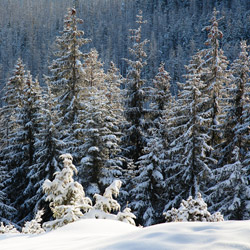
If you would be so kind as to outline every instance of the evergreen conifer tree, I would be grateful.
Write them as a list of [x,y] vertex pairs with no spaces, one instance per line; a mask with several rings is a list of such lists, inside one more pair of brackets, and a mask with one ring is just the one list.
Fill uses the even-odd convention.
[[216,183],[208,190],[211,209],[220,211],[224,214],[226,218],[233,219],[244,219],[249,218],[249,195],[250,191],[248,186],[247,177],[248,166],[249,134],[249,105],[248,101],[250,90],[249,65],[250,67],[250,62],[247,50],[247,46],[245,40],[241,44],[241,51],[239,57],[232,64],[233,81],[229,90],[230,98],[230,105],[225,116],[223,125],[224,139],[223,148],[221,154],[221,158],[216,169],[214,171]]
[[79,96],[83,82],[81,78],[82,72],[82,60],[88,56],[80,51],[80,47],[86,44],[91,40],[83,38],[84,32],[78,29],[77,25],[83,22],[82,20],[76,17],[76,11],[74,8],[70,8],[64,18],[64,27],[61,36],[56,37],[56,45],[58,49],[54,54],[56,58],[49,67],[51,75],[47,77],[47,80],[51,86],[52,93],[55,94],[58,112],[60,119],[57,127],[60,128],[61,139],[68,144],[65,148],[65,151],[73,153],[75,147],[79,146],[79,138],[74,138],[73,132],[76,128],[76,124],[78,124],[78,117],[80,108],[80,98]]
[[10,223],[10,218],[11,218],[13,213],[16,213],[16,209],[12,206],[11,207],[10,202],[7,195],[3,190],[4,189],[3,180],[7,179],[8,175],[7,171],[2,167],[0,167],[0,222],[4,222],[6,224]]
[[82,186],[78,182],[73,180],[74,171],[77,175],[77,170],[72,162],[74,160],[70,154],[64,154],[59,157],[63,160],[64,165],[62,170],[55,173],[55,177],[53,181],[46,180],[43,185],[43,189],[47,196],[46,200],[50,201],[50,207],[53,213],[55,220],[48,222],[44,224],[45,229],[48,230],[54,229],[75,221],[82,217],[83,215],[82,211],[87,212],[91,207],[91,200],[87,197],[85,197],[85,193]]
[[212,17],[210,21],[210,25],[205,27],[204,30],[208,31],[208,38],[205,44],[209,47],[199,52],[204,57],[204,62],[200,66],[202,69],[201,75],[201,79],[207,87],[202,92],[208,94],[208,99],[205,106],[207,116],[210,120],[209,125],[209,130],[208,134],[210,138],[209,141],[209,145],[214,148],[215,151],[212,153],[216,155],[216,150],[218,148],[217,153],[219,150],[219,146],[222,142],[221,123],[221,118],[225,107],[228,96],[228,94],[226,90],[229,83],[231,82],[232,76],[228,68],[228,62],[226,57],[223,51],[220,47],[220,40],[223,36],[223,33],[218,29],[218,24],[221,19],[217,19],[218,10],[214,9]]
[[18,214],[14,215],[12,219],[16,222],[21,223],[25,220],[30,220],[33,216],[29,208],[27,201],[33,192],[33,186],[28,176],[30,169],[35,162],[34,153],[35,155],[35,140],[40,128],[40,118],[42,117],[41,108],[41,90],[37,80],[33,81],[29,71],[24,84],[20,98],[21,98],[20,107],[16,117],[17,125],[12,135],[11,153],[14,155],[17,160],[14,167],[13,164],[9,170],[9,178],[6,179],[4,183],[6,185],[5,189],[12,204],[18,210]]
[[55,108],[53,100],[54,100],[53,95],[50,91],[49,85],[47,92],[43,94],[43,102],[41,102],[42,116],[39,122],[40,124],[40,131],[36,138],[34,146],[35,146],[34,163],[30,168],[28,176],[33,187],[33,191],[28,200],[26,201],[29,205],[29,209],[35,214],[40,210],[38,209],[43,209],[43,218],[48,221],[52,215],[47,203],[45,202],[46,198],[43,192],[42,188],[43,184],[46,179],[52,179],[55,172],[59,170],[59,160],[58,155],[60,155],[65,145],[62,140],[58,139],[60,138],[59,130],[56,126],[58,120],[58,116]]
[[194,196],[199,192],[205,192],[204,187],[208,180],[211,173],[210,166],[211,163],[216,163],[216,160],[209,157],[209,152],[213,150],[208,144],[210,138],[207,133],[209,129],[206,129],[210,121],[207,117],[206,110],[204,113],[204,107],[208,98],[208,96],[203,92],[206,86],[202,80],[202,72],[200,65],[204,62],[198,51],[198,53],[194,56],[193,56],[187,68],[187,80],[185,84],[180,84],[181,90],[178,96],[178,99],[173,109],[174,116],[172,118],[170,124],[169,133],[171,136],[171,141],[168,152],[170,163],[166,170],[166,184],[168,188],[167,201],[165,208],[165,211],[179,203],[183,197]]
[[129,66],[125,82],[126,93],[125,108],[125,116],[128,123],[125,130],[125,135],[123,139],[123,142],[125,146],[125,155],[129,158],[133,159],[136,164],[140,156],[142,156],[142,151],[145,144],[144,132],[145,118],[145,111],[144,107],[145,93],[144,87],[145,81],[142,77],[142,72],[143,68],[146,64],[147,55],[145,51],[145,47],[149,40],[142,40],[142,25],[147,22],[143,20],[142,11],[139,11],[136,22],[139,28],[130,30],[131,35],[130,38],[132,40],[133,44],[129,51],[133,59],[125,59]]
[[162,218],[162,208],[165,204],[165,198],[164,196],[167,191],[165,181],[165,169],[168,164],[168,157],[166,153],[168,145],[167,130],[167,124],[166,120],[168,119],[170,110],[172,101],[172,97],[170,91],[170,77],[168,73],[164,68],[164,64],[160,64],[158,73],[155,77],[154,82],[154,88],[150,88],[151,110],[151,128],[148,129],[147,134],[147,142],[143,149],[143,155],[138,159],[139,167],[132,181],[134,187],[132,191],[131,205],[138,219],[140,224],[147,226],[160,222]]
[[22,60],[19,58],[17,61],[13,75],[8,81],[4,89],[5,94],[3,98],[4,105],[1,109],[1,135],[2,133],[1,142],[1,164],[3,167],[7,167],[6,171],[10,170],[17,165],[18,158],[14,157],[13,159],[13,150],[15,143],[16,145],[15,138],[15,131],[18,126],[18,115],[22,106],[22,98],[23,90],[27,77]]
[[247,101],[249,89],[249,64],[250,66],[246,43],[244,40],[241,44],[241,51],[239,57],[232,63],[231,68],[233,76],[231,85],[228,89],[229,96],[228,101],[228,106],[225,113],[223,122],[224,140],[222,152],[222,156],[219,162],[220,167],[224,164],[231,163],[232,153],[236,145],[239,149],[239,157],[242,161],[247,150],[244,145],[243,138],[245,133],[248,133],[246,129],[246,116],[242,114],[248,111]]
[[[84,72],[83,75],[83,79],[86,83],[82,91],[82,110],[84,111],[81,116],[81,133],[83,134],[84,142],[81,147],[81,161],[79,171],[79,176],[83,179],[81,181],[86,189],[87,194],[93,195],[103,190],[106,185],[111,183],[114,178],[122,175],[121,163],[117,156],[120,150],[119,142],[120,130],[117,117],[118,113],[118,110],[112,110],[113,100],[110,100],[110,90],[108,90],[105,80],[105,75],[102,68],[102,64],[98,58],[98,52],[95,50],[91,50],[88,57],[83,65]],[[114,89],[113,95],[118,91]]]
[[10,77],[4,89],[4,93],[3,100],[4,106],[0,109],[1,119],[1,137],[0,148],[1,146],[0,155],[0,208],[0,220],[7,222],[12,219],[16,211],[10,200],[6,189],[9,184],[7,180],[10,178],[9,172],[11,172],[19,164],[19,160],[17,157],[13,157],[14,153],[17,153],[14,150],[17,144],[16,141],[16,130],[18,126],[17,118],[20,111],[22,99],[22,93],[26,79],[26,73],[24,69],[24,65],[20,57],[17,61],[12,77]]
[[121,75],[118,69],[112,61],[106,75],[106,82],[105,80],[106,88],[107,90],[106,95],[108,99],[108,104],[109,112],[112,112],[112,114],[118,121],[120,123],[119,126],[121,126],[122,122],[123,124],[125,119],[124,114],[124,106],[123,91],[121,88],[123,87],[124,79]]

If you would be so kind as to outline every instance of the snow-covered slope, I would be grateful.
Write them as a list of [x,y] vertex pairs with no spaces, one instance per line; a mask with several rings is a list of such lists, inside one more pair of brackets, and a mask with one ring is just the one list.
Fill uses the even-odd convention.
[[75,222],[51,232],[38,235],[10,234],[0,235],[0,250],[80,250],[96,249],[115,250],[113,249],[122,250],[168,250],[172,249],[193,250],[201,249],[216,250],[221,249],[226,250],[239,249],[250,250],[250,221],[230,221],[214,223],[204,222],[189,222],[169,223],[161,224],[144,228],[139,228],[122,222],[110,220],[104,220],[86,219]]

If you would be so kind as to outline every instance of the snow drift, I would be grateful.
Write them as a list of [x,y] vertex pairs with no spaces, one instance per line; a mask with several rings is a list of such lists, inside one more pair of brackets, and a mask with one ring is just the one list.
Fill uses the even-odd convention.
[[110,220],[82,219],[53,231],[37,235],[17,234],[6,234],[0,235],[0,250],[42,250],[46,249],[51,250],[78,250],[82,249],[87,250],[91,249],[102,250],[113,250],[117,249],[122,250],[141,250],[159,250],[174,249],[196,250],[200,249],[226,250],[240,249],[245,250],[250,249],[250,221],[243,221],[207,222],[181,222],[160,224],[144,228],[139,228],[122,222]]

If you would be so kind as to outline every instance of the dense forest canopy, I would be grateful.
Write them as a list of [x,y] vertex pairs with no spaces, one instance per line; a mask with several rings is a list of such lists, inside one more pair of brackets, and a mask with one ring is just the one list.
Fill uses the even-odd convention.
[[[52,1],[0,1],[1,20],[0,45],[1,106],[0,111],[0,221],[7,223],[12,222],[19,226],[32,219],[40,209],[44,209],[43,221],[55,218],[60,225],[82,218],[84,212],[89,212],[97,218],[94,211],[102,208],[105,214],[122,209],[117,215],[117,219],[136,219],[136,223],[146,226],[163,222],[163,211],[167,220],[177,221],[178,205],[182,214],[184,204],[195,203],[192,197],[197,198],[206,209],[202,196],[214,214],[211,220],[222,220],[220,211],[226,219],[250,219],[250,104],[250,55],[250,8],[249,1],[175,1],[92,0]],[[122,183],[123,187],[119,199],[120,205],[111,198],[118,194]],[[75,183],[72,178],[73,172],[78,173]],[[47,224],[49,228],[54,226],[53,221]]]
[[39,81],[43,82],[43,74],[47,74],[47,65],[52,59],[52,52],[55,38],[63,27],[63,18],[66,8],[75,5],[79,16],[84,22],[79,26],[93,42],[83,49],[96,48],[100,55],[101,60],[105,63],[105,69],[111,60],[115,62],[122,74],[126,75],[126,62],[122,59],[128,57],[128,48],[130,44],[128,37],[128,30],[133,27],[138,9],[142,10],[144,16],[148,23],[143,30],[143,37],[151,41],[148,50],[148,65],[145,69],[148,78],[152,78],[155,74],[161,61],[165,62],[166,67],[172,77],[172,84],[183,79],[181,75],[185,74],[184,66],[197,49],[203,49],[207,33],[201,30],[206,24],[214,7],[218,9],[224,17],[220,24],[224,37],[222,41],[222,46],[229,60],[235,59],[239,51],[239,43],[241,39],[250,41],[250,2],[246,0],[157,0],[54,0],[0,0],[0,84],[2,88],[11,71],[18,57],[21,57],[34,76],[39,76]]

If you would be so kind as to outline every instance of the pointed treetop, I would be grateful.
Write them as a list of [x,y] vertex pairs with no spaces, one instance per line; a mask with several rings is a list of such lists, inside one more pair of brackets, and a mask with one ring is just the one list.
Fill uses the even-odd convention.
[[164,90],[167,86],[165,85],[169,85],[169,83],[171,79],[170,75],[169,74],[165,69],[165,63],[161,62],[160,66],[159,67],[157,75],[156,75],[154,80],[153,81],[156,87],[160,88],[161,89],[163,88]]
[[136,15],[136,19],[137,17],[136,23],[141,24],[147,23],[147,20],[143,20],[143,18],[142,14],[143,14],[142,10],[139,10],[138,14]]
[[210,20],[211,25],[205,27],[203,30],[205,30],[209,32],[208,34],[208,38],[206,42],[205,41],[205,45],[210,46],[208,45],[216,44],[218,47],[219,43],[218,40],[223,38],[223,33],[218,29],[218,25],[219,21],[223,19],[224,17],[217,19],[216,15],[220,12],[215,9],[217,8],[214,8],[213,15],[211,19]]

